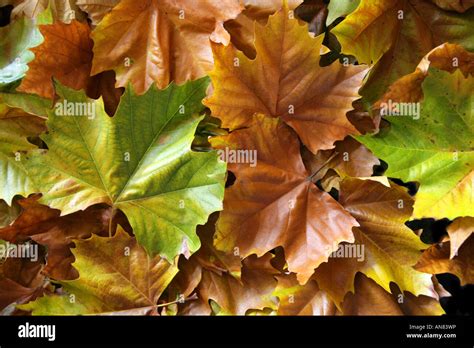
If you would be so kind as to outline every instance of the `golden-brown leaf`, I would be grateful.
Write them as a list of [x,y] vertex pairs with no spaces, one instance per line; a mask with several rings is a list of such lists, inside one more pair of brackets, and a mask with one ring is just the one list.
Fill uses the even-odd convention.
[[401,293],[395,286],[391,293],[386,291],[373,280],[360,273],[356,275],[355,284],[355,294],[349,293],[346,297],[343,304],[343,314],[348,315],[440,315],[445,313],[438,301],[430,297],[421,295],[417,297],[408,292]]
[[[135,239],[119,228],[112,238],[93,235],[89,240],[75,240],[76,248],[73,249],[75,258],[74,266],[80,274],[79,279],[60,283],[67,294],[61,295],[45,296],[20,307],[23,310],[29,310],[34,315],[112,315],[116,314],[127,315],[133,315],[156,314],[159,298],[177,272],[177,267],[159,256],[150,257]],[[68,295],[74,295],[75,301],[71,303]]]
[[450,241],[450,258],[452,259],[456,256],[458,251],[461,246],[474,232],[474,217],[463,217],[455,219],[447,228],[447,231],[449,235]]
[[253,61],[240,52],[235,50],[232,45],[226,46],[213,44],[215,64],[214,69],[210,74],[214,89],[213,94],[203,102],[211,109],[213,116],[220,118],[224,128],[236,129],[251,124],[255,113],[260,113],[272,117],[280,117],[297,132],[304,144],[314,153],[320,149],[330,149],[334,147],[333,143],[357,132],[347,118],[346,113],[352,109],[352,102],[358,98],[358,92],[366,72],[365,66],[344,66],[337,61],[326,67],[319,67],[323,36],[314,38],[309,35],[307,26],[291,16],[285,7],[269,18],[267,25],[263,27],[256,27],[255,37],[256,57]]
[[363,273],[374,280],[387,291],[390,291],[390,282],[394,282],[404,291],[409,291],[416,295],[425,295],[437,298],[438,296],[433,287],[431,277],[418,271],[413,268],[421,255],[421,251],[427,247],[404,223],[410,218],[413,208],[413,201],[403,188],[391,183],[391,188],[372,180],[363,180],[352,178],[347,178],[341,183],[340,202],[356,219],[360,226],[353,229],[355,240],[354,244],[344,244],[340,246],[340,255],[337,251],[327,263],[323,264],[316,270],[315,277],[320,287],[329,293],[338,306],[341,303],[346,293],[354,290],[354,275],[359,271]]
[[294,274],[287,275],[281,275],[277,276],[278,284],[275,290],[274,295],[279,298],[278,315],[335,315],[337,311],[337,308],[326,292],[320,290],[316,282],[311,279],[304,285],[299,284]]
[[244,266],[242,269],[242,278],[241,282],[230,275],[226,273],[220,275],[212,271],[203,270],[202,279],[198,287],[197,291],[200,301],[207,303],[211,300],[215,301],[221,309],[217,314],[224,315],[244,315],[248,310],[253,309],[260,310],[266,308],[271,308],[275,307],[275,302],[271,296],[276,286],[276,281],[272,272],[277,273],[271,268],[270,261],[272,255],[268,254],[261,258],[258,258],[253,255],[244,261]]
[[309,179],[310,174],[305,168],[300,155],[300,146],[295,133],[280,120],[258,115],[252,127],[232,132],[229,136],[218,137],[211,140],[213,146],[221,150],[224,157],[226,153],[241,153],[255,156],[254,165],[227,155],[228,168],[237,178],[234,184],[225,191],[224,208],[217,223],[215,241],[216,248],[230,252],[237,251],[242,258],[255,253],[260,256],[281,245],[284,249],[289,271],[297,273],[299,282],[305,283],[319,264],[326,261],[331,252],[337,249],[338,242],[353,241],[351,228],[359,224],[328,194],[318,189]]
[[474,247],[474,237],[471,235],[463,244],[459,249],[457,255],[452,259],[450,259],[450,243],[448,242],[442,243],[441,245],[435,244],[425,251],[415,267],[418,271],[434,274],[451,273],[457,276],[460,280],[462,285],[474,283],[474,267],[473,263]]
[[104,16],[112,10],[114,6],[118,4],[121,0],[76,0],[77,6],[83,11],[88,14],[88,16],[91,20],[93,25],[97,25],[103,18]]
[[106,15],[92,33],[94,44],[93,75],[106,70],[115,70],[117,77],[117,87],[126,87],[130,82],[138,94],[143,94],[154,82],[160,88],[165,88],[172,80],[179,84],[189,80],[196,79],[205,75],[212,67],[212,55],[209,40],[228,44],[231,38],[223,26],[224,21],[234,18],[241,12],[241,6],[238,0],[207,0],[199,1],[145,0],[138,2],[134,0],[123,0]]
[[74,20],[86,21],[86,16],[80,10],[76,4],[77,0],[14,0],[13,4],[15,7],[12,12],[12,18],[15,19],[24,16],[31,18],[35,18],[49,7],[50,8],[54,19],[66,23],[70,23]]
[[364,146],[351,137],[347,137],[342,141],[335,142],[335,148],[331,150],[321,150],[314,155],[308,151],[303,151],[302,155],[306,166],[313,175],[313,181],[321,179],[329,169],[333,169],[343,178],[347,176],[354,177],[368,177],[372,175],[374,165],[378,165],[380,161]]
[[[224,27],[231,34],[231,41],[235,47],[246,54],[246,56],[252,59],[255,58],[256,52],[254,44],[255,36],[254,37],[255,26],[264,26],[267,21],[269,16],[273,14],[281,8],[283,1],[281,0],[243,0],[244,9],[240,15],[235,19],[230,20],[224,23]],[[289,10],[293,10],[301,4],[304,0],[288,0],[287,3]]]

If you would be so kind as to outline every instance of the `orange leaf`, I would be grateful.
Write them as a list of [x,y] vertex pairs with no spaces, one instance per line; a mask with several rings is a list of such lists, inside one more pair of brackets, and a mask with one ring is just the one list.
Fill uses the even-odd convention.
[[143,94],[154,82],[160,88],[164,88],[173,80],[178,84],[204,76],[207,70],[212,69],[212,56],[209,39],[226,44],[231,40],[222,22],[237,16],[241,11],[241,6],[238,0],[206,0],[200,1],[144,0],[138,2],[134,0],[123,0],[106,15],[92,33],[94,44],[93,75],[112,68],[117,74],[117,87],[126,87],[130,82],[136,93]]
[[203,102],[211,109],[213,116],[220,118],[224,128],[234,129],[250,125],[254,114],[259,113],[273,117],[280,117],[297,132],[304,144],[314,153],[320,149],[329,149],[334,147],[333,143],[357,132],[345,115],[352,109],[352,102],[359,97],[358,92],[366,72],[365,66],[344,66],[337,61],[326,67],[319,67],[323,36],[311,37],[306,24],[302,25],[285,7],[269,18],[266,27],[256,27],[255,37],[256,57],[253,61],[230,46],[213,44],[215,64],[214,70],[210,74],[214,88],[213,95]]
[[35,55],[35,59],[29,64],[29,69],[21,84],[17,90],[22,92],[38,94],[40,96],[52,99],[55,95],[52,78],[59,80],[62,84],[77,90],[86,88],[89,80],[92,57],[92,42],[89,37],[90,30],[88,24],[73,20],[70,25],[59,22],[51,25],[41,25],[40,30],[44,38],[44,42],[39,46],[32,49],[32,51]]
[[[289,270],[298,274],[298,280],[303,283],[307,281],[316,267],[327,259],[341,241],[353,241],[352,227],[359,224],[328,194],[318,189],[309,179],[310,174],[305,168],[301,158],[299,141],[293,131],[278,119],[271,119],[260,115],[255,118],[255,123],[251,128],[235,131],[227,136],[215,138],[211,140],[213,146],[222,150],[223,155],[230,152],[228,167],[237,177],[235,184],[226,190],[224,208],[217,223],[215,244],[218,249],[232,251],[236,247],[242,258],[254,253],[260,256],[280,245],[284,248]],[[242,150],[250,156],[254,154],[256,158],[255,166],[251,163],[232,163],[232,153],[237,154]]]

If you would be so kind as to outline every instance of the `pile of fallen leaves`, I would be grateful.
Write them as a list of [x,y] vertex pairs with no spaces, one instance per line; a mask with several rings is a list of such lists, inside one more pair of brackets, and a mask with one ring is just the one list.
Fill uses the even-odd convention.
[[[0,0],[0,235],[0,308],[5,315],[132,314],[342,315],[373,314],[442,315],[441,297],[449,296],[434,275],[452,272],[463,284],[474,283],[474,104],[474,1],[455,0],[287,0],[15,0]],[[447,221],[445,233],[431,239],[412,223],[429,219]],[[34,257],[20,257],[18,250],[36,252]]]

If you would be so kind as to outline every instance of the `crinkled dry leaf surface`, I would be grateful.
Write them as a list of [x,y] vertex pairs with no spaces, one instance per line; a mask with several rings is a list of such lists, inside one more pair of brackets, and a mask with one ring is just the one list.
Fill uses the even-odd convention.
[[469,312],[455,301],[473,282],[474,189],[474,1],[468,0],[146,0],[0,0],[0,315],[437,315]]

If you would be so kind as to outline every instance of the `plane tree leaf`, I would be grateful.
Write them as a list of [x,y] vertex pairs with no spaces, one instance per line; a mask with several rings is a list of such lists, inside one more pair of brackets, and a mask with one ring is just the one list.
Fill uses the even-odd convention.
[[9,313],[12,309],[8,310],[12,303],[17,304],[26,303],[51,290],[50,285],[45,275],[41,272],[43,267],[42,260],[44,253],[39,252],[35,261],[30,258],[11,258],[1,259],[0,268],[0,310],[4,310],[8,312],[1,311],[2,315]]
[[342,313],[345,315],[394,315],[427,316],[442,315],[445,313],[439,302],[434,298],[422,295],[416,296],[408,292],[400,292],[400,290],[395,288],[389,293],[374,281],[361,273],[358,273],[355,280],[355,293],[348,293],[344,301]]
[[[229,136],[217,137],[211,140],[212,145],[224,153],[234,153],[234,157],[227,156],[229,169],[236,177],[235,183],[227,189],[224,201],[224,210],[220,215],[216,229],[215,244],[218,249],[229,251],[236,249],[243,258],[254,253],[260,256],[280,245],[284,248],[289,270],[298,274],[298,280],[303,283],[307,281],[317,266],[328,259],[329,254],[336,249],[339,242],[353,240],[351,228],[359,224],[328,194],[318,189],[310,180],[310,174],[304,166],[299,150],[299,142],[293,131],[280,120],[258,115],[252,127],[232,132]],[[255,157],[254,166],[248,160],[253,153]],[[247,154],[247,163],[244,156],[235,157],[239,154]]]
[[179,84],[204,76],[212,67],[212,56],[209,39],[228,44],[231,38],[223,26],[224,21],[237,17],[242,9],[239,1],[227,0],[217,2],[210,0],[196,2],[163,0],[148,0],[137,2],[133,0],[123,0],[108,13],[93,31],[94,51],[92,74],[96,74],[106,70],[114,70],[117,74],[117,87],[126,87],[130,82],[138,94],[142,94],[153,84],[164,89],[172,80]]
[[[35,179],[43,194],[41,202],[61,211],[63,215],[86,209],[93,204],[105,203],[124,212],[129,220],[139,243],[151,254],[158,253],[172,261],[176,255],[183,253],[188,255],[199,248],[199,239],[195,233],[196,225],[205,223],[209,214],[221,208],[225,164],[219,161],[216,152],[196,153],[189,149],[200,118],[197,114],[202,108],[201,101],[208,83],[206,78],[178,87],[171,84],[166,90],[158,91],[154,86],[143,96],[136,95],[128,88],[114,117],[109,117],[105,112],[101,101],[87,98],[84,93],[69,89],[58,84],[56,90],[60,97],[54,111],[50,112],[47,124],[49,132],[41,137],[48,146],[48,151],[39,150],[29,156],[28,165],[29,175]],[[64,106],[62,112],[58,105]]]
[[432,67],[451,73],[458,69],[467,77],[469,75],[474,75],[474,54],[466,50],[461,45],[445,43],[437,47],[428,53],[421,61],[413,72],[400,78],[391,85],[388,90],[374,105],[374,109],[380,109],[381,104],[398,103],[420,102],[423,98],[422,83],[428,75],[429,68]]
[[329,260],[318,268],[314,276],[320,288],[328,292],[338,306],[342,303],[347,292],[354,292],[354,278],[357,272],[361,272],[375,281],[386,291],[390,292],[390,282],[396,283],[402,291],[408,291],[417,296],[424,295],[437,298],[430,276],[417,271],[413,268],[421,255],[421,251],[429,247],[421,241],[417,235],[403,223],[409,219],[412,211],[413,201],[403,188],[393,184],[389,187],[372,180],[363,180],[355,178],[347,178],[341,182],[340,202],[356,219],[360,226],[353,228],[355,239],[354,244],[342,244]]
[[377,100],[395,80],[413,71],[422,57],[438,45],[447,42],[460,44],[470,51],[474,51],[474,42],[472,38],[472,22],[474,18],[474,9],[469,10],[463,14],[444,10],[428,0],[375,0],[362,0],[360,6],[343,21],[332,30],[342,45],[342,53],[355,56],[359,62],[367,64],[376,64],[372,70],[366,84],[361,92],[368,101],[373,102]]
[[136,239],[119,228],[114,237],[102,237],[94,235],[89,239],[75,241],[76,247],[73,251],[76,260],[73,266],[79,271],[80,277],[74,280],[59,282],[67,293],[63,295],[50,295],[41,297],[34,301],[18,307],[24,310],[31,311],[33,315],[47,315],[140,314],[156,313],[159,298],[177,272],[177,268],[164,259],[158,256],[150,257],[142,247],[137,243]]
[[416,265],[416,269],[422,272],[433,274],[450,273],[455,275],[460,279],[461,285],[471,284],[474,283],[474,271],[472,257],[474,250],[474,239],[471,235],[462,245],[457,252],[457,255],[450,259],[450,243],[448,242],[433,245],[425,251],[419,261]]
[[241,282],[226,272],[220,275],[212,271],[204,270],[202,274],[202,278],[197,290],[200,299],[206,303],[211,300],[217,302],[217,315],[243,315],[252,309],[260,310],[266,308],[275,308],[275,302],[272,295],[276,285],[276,281],[271,272],[277,272],[271,268],[269,261],[272,256],[268,254],[258,260],[254,255],[243,261],[242,275]]
[[447,231],[449,235],[451,248],[450,253],[450,259],[454,258],[457,254],[459,249],[464,242],[474,233],[474,217],[464,217],[462,218],[457,218],[448,226]]
[[21,18],[25,17],[30,18],[36,18],[41,15],[44,11],[50,11],[50,14],[55,21],[60,21],[65,23],[69,23],[76,19],[83,21],[86,21],[86,16],[80,10],[76,4],[77,0],[13,0],[13,5],[15,6],[12,12],[12,18]]
[[12,22],[7,26],[0,28],[0,87],[18,80],[22,78],[28,69],[27,64],[35,58],[31,48],[38,46],[42,41],[42,37],[34,21],[27,18],[22,18]]
[[60,211],[40,204],[37,201],[39,197],[33,196],[28,198],[18,200],[18,204],[23,210],[18,218],[9,226],[0,229],[0,239],[15,243],[23,243],[32,240],[47,247],[48,257],[42,272],[52,278],[58,280],[74,279],[78,276],[77,272],[71,265],[74,260],[74,257],[70,250],[73,244],[73,239],[84,239],[90,237],[92,233],[107,233],[110,222],[110,208],[91,207],[84,211],[80,211],[66,216],[60,216]]
[[121,0],[76,0],[77,6],[83,11],[88,14],[88,16],[91,20],[93,25],[97,25],[103,18],[107,14],[112,10],[114,6],[118,4]]
[[[192,298],[179,308],[178,315],[208,315],[212,313],[218,315],[244,315],[253,310],[276,309],[276,300],[273,295],[277,282],[274,276],[277,272],[270,263],[273,256],[269,253],[260,258],[253,255],[243,261],[240,279],[238,279],[228,272],[217,271],[205,264],[201,264],[197,258],[193,258],[180,268],[181,272],[178,276],[182,285],[181,291],[185,290],[188,284],[195,284],[195,290],[180,292],[183,297],[193,292],[196,298]],[[182,281],[190,277],[198,282]]]
[[[265,26],[269,16],[281,9],[282,5],[282,0],[267,0],[263,1],[259,0],[243,0],[244,10],[239,14],[237,18],[228,21],[224,23],[224,26],[231,36],[231,41],[235,46],[237,48],[243,52],[250,58],[255,58],[256,53],[254,44],[255,36],[255,26]],[[299,6],[304,0],[287,0],[286,3],[289,10],[293,10]]]
[[29,70],[17,90],[21,92],[36,94],[45,98],[52,99],[55,95],[53,81],[53,77],[64,85],[77,90],[86,88],[89,80],[92,58],[92,42],[89,37],[90,30],[87,24],[74,20],[70,24],[66,24],[59,22],[49,25],[41,25],[40,30],[44,38],[44,42],[40,45],[32,50],[37,58],[29,64]]
[[278,284],[273,294],[275,296],[279,299],[277,315],[335,315],[337,312],[337,308],[332,300],[327,293],[319,289],[318,285],[314,279],[309,280],[305,285],[300,285],[296,278],[295,274],[291,274],[287,275],[277,275]]
[[36,136],[46,130],[45,122],[43,118],[27,114],[21,110],[14,108],[8,108],[8,110],[3,116],[0,112],[0,177],[5,181],[0,188],[0,198],[11,204],[12,200],[15,195],[27,196],[31,193],[35,192],[35,185],[29,176],[25,167],[26,152],[37,148],[32,143],[28,141],[28,137]]
[[334,0],[329,2],[328,7],[328,16],[326,20],[326,25],[329,25],[334,22],[337,18],[346,16],[353,12],[358,6],[360,4],[360,0]]
[[270,17],[265,27],[256,26],[255,36],[256,58],[251,60],[241,52],[235,50],[231,45],[227,46],[212,44],[215,63],[214,69],[210,74],[214,89],[212,95],[206,99],[205,104],[211,109],[213,116],[220,118],[224,128],[234,129],[251,125],[254,114],[259,113],[271,117],[280,117],[297,132],[303,143],[314,153],[320,149],[332,149],[336,140],[341,140],[350,134],[357,134],[356,130],[346,117],[346,113],[352,109],[352,102],[359,98],[358,92],[367,69],[363,66],[344,66],[338,62],[325,67],[319,67],[323,36],[311,38],[306,24],[301,24],[298,19],[292,17],[286,6]]
[[[241,262],[239,255],[233,252],[226,252],[216,249],[213,243],[217,214],[212,214],[206,225],[198,227],[198,233],[201,239],[202,245],[199,251],[192,255],[189,260],[182,257],[179,263],[180,271],[169,287],[170,301],[181,300],[175,310],[178,315],[208,315],[212,313],[222,315],[243,315],[253,310],[261,310],[275,307],[275,303],[272,293],[276,285],[276,280],[273,276],[278,272],[272,265],[273,255],[269,253],[257,259],[254,255]],[[214,301],[214,306],[210,306],[210,301]]]
[[473,283],[474,181],[474,0],[0,0],[0,315],[158,315],[162,316],[213,315],[279,316],[294,315],[440,315],[466,312],[459,287]]
[[416,195],[413,218],[429,217],[453,219],[460,216],[471,216],[474,199],[472,188],[474,177],[474,129],[473,98],[474,76],[464,77],[460,70],[450,73],[431,68],[422,85],[424,98],[419,107],[419,114],[400,109],[401,116],[388,117],[391,129],[376,135],[367,135],[358,137],[375,155],[388,163],[387,176],[399,178],[406,182],[411,181],[419,181],[420,187]]

